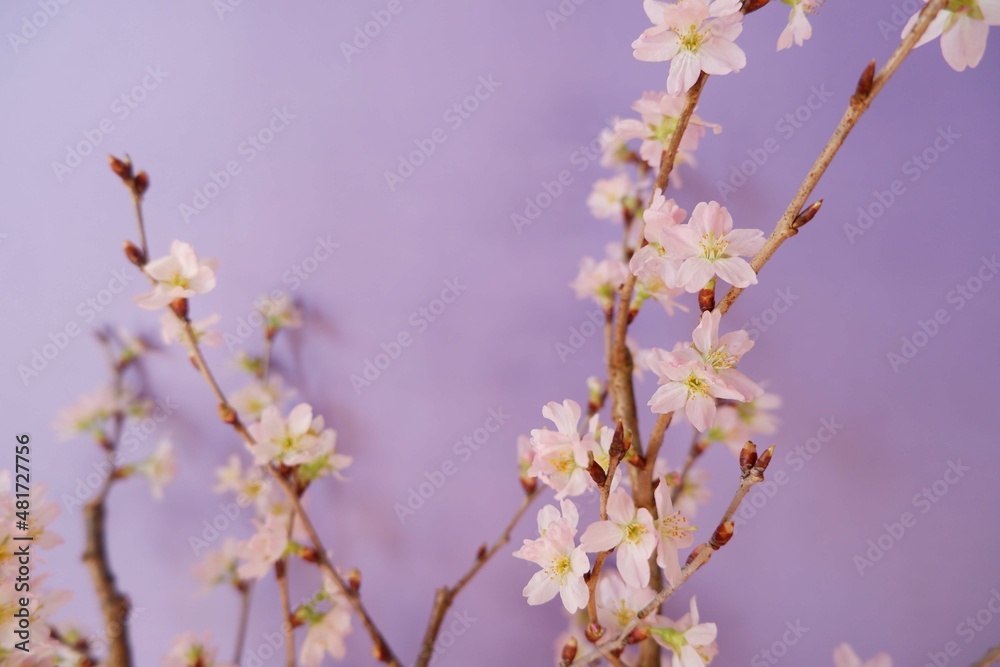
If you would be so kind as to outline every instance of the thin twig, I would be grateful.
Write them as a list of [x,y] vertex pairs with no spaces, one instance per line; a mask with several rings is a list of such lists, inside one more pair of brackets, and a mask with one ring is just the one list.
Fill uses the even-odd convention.
[[[932,0],[923,9],[911,33],[906,36],[874,78],[867,80],[864,74],[858,89],[832,135],[810,169],[788,207],[762,248],[752,260],[751,265],[755,272],[759,272],[785,241],[797,234],[799,227],[795,223],[816,186],[852,130],[876,97],[916,45],[940,10],[947,4],[948,0]],[[724,314],[744,290],[740,288],[731,287],[717,307]]]
[[[286,667],[295,667],[295,652],[294,629],[292,622],[291,605],[288,584],[287,572],[288,558],[284,556],[275,562],[274,570],[279,592],[280,602],[282,613],[282,622],[281,626],[284,636],[286,663]],[[289,534],[291,531],[293,517],[289,524]]]
[[[742,473],[739,485],[729,506],[720,520],[718,526],[709,540],[693,550],[675,585],[668,585],[625,626],[616,638],[599,645],[596,650],[568,664],[564,662],[561,667],[581,667],[625,646],[629,636],[640,624],[644,618],[656,613],[662,604],[666,601],[703,565],[708,561],[712,553],[726,544],[733,535],[733,516],[751,488],[764,480],[764,473],[771,459],[773,451],[773,446],[759,459],[755,459],[753,465]],[[752,447],[752,443],[748,443],[748,448]]]
[[252,597],[253,581],[241,581],[238,587],[240,595],[240,613],[238,621],[233,663],[238,666],[241,662],[249,621]]
[[481,548],[471,568],[452,587],[444,586],[437,589],[428,625],[414,667],[427,667],[433,655],[434,645],[447,612],[457,596],[472,579],[501,548],[509,542],[512,532],[534,500],[540,495],[542,486],[538,486],[525,495],[520,506],[495,543],[487,550]]
[[[273,464],[265,467],[282,490],[298,516],[314,548],[318,566],[330,579],[353,608],[373,642],[372,652],[374,657],[392,667],[403,667],[395,655],[384,636],[368,613],[361,601],[359,592],[350,588],[328,558],[327,551],[300,500],[296,486],[291,482]],[[189,319],[172,308],[170,310],[182,325],[186,341],[196,368],[206,381],[218,402],[219,413],[234,429],[251,448],[256,446],[256,442],[239,418],[235,410],[230,404],[207,363]],[[143,223],[140,214],[138,221],[141,227]]]

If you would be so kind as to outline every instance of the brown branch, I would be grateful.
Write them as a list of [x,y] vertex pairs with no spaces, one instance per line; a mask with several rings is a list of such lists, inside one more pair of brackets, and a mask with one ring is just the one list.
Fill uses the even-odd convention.
[[[274,567],[276,580],[278,585],[280,602],[282,613],[282,623],[281,627],[284,637],[286,660],[287,667],[295,667],[295,652],[294,629],[292,622],[292,616],[287,574],[288,557],[283,557],[276,561]],[[294,513],[289,522],[289,534],[294,520]]]
[[970,667],[988,667],[995,664],[1000,663],[1000,644],[989,649],[982,658],[971,665]]
[[[785,241],[797,234],[799,229],[808,219],[803,222],[801,216],[812,217],[818,210],[818,205],[806,216],[810,209],[802,210],[817,184],[857,123],[876,97],[916,45],[940,10],[947,4],[947,0],[932,0],[923,9],[912,31],[900,44],[877,75],[873,75],[874,60],[862,75],[858,88],[831,137],[810,169],[788,207],[762,248],[752,260],[751,266],[758,273]],[[731,287],[717,307],[724,314],[744,290],[740,288]]]
[[[108,473],[96,496],[83,506],[85,524],[86,544],[82,559],[87,567],[98,596],[108,644],[107,667],[131,667],[132,663],[127,621],[130,605],[128,598],[118,589],[108,556],[106,522],[106,501],[112,485],[118,478],[116,474],[116,450],[121,437],[125,416],[124,411],[119,407],[112,416],[113,436],[103,435],[100,443],[106,452]],[[116,399],[121,396],[123,385],[123,374],[129,363],[117,360],[108,334],[99,332],[98,337],[107,355],[112,375],[112,390]]]
[[[392,667],[402,667],[402,664],[392,651],[387,641],[370,616],[362,603],[359,592],[349,587],[330,561],[325,547],[300,500],[297,487],[272,464],[265,467],[282,490],[298,516],[313,546],[318,566],[331,580],[352,607],[366,629],[373,643],[372,654],[378,660]],[[232,427],[252,449],[257,443],[243,424],[218,383],[206,361],[186,311],[186,302],[182,307],[169,309],[182,325],[194,365],[206,381],[218,402],[218,411],[221,418]],[[123,178],[125,184],[135,191],[135,184]],[[118,174],[113,157],[112,168]],[[140,215],[138,224],[143,224]]]
[[414,667],[427,667],[433,655],[434,646],[447,612],[458,595],[472,579],[499,550],[509,542],[512,532],[534,500],[540,495],[542,486],[538,486],[525,495],[520,506],[495,543],[487,550],[485,546],[481,547],[471,568],[452,587],[444,586],[437,589],[428,625]]
[[[609,464],[606,473],[591,456],[590,473],[598,484],[600,499],[600,519],[605,522],[608,518],[607,505],[614,478],[620,463],[628,450],[624,433],[623,423],[619,420],[609,450]],[[588,637],[592,642],[597,640],[603,633],[598,621],[596,594],[598,583],[606,560],[614,549],[598,552],[586,582],[589,592],[587,609],[590,625],[588,629]]]
[[240,611],[235,644],[233,664],[237,666],[241,664],[242,657],[249,621],[251,605],[253,582],[247,581],[242,581],[237,584],[236,588],[240,594]]
[[758,460],[756,456],[756,449],[752,442],[748,442],[741,457],[742,472],[738,488],[729,506],[723,515],[711,538],[694,549],[681,571],[680,577],[676,584],[666,586],[648,605],[638,612],[636,618],[626,625],[615,639],[599,645],[596,650],[570,663],[564,661],[561,667],[581,667],[624,647],[630,635],[647,616],[657,613],[662,604],[666,601],[703,565],[707,562],[713,553],[727,544],[733,535],[734,527],[732,519],[743,500],[752,487],[764,480],[764,473],[773,455],[774,446],[764,452]]

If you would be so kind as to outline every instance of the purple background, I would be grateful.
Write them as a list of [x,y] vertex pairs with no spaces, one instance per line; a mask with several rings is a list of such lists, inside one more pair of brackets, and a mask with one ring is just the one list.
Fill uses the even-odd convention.
[[[156,319],[129,301],[143,286],[136,280],[90,324],[77,309],[126,265],[119,247],[134,234],[128,195],[107,169],[104,154],[129,152],[153,177],[146,210],[155,255],[176,237],[221,260],[219,289],[194,303],[195,315],[222,313],[221,331],[233,332],[257,295],[276,286],[326,236],[341,246],[294,294],[308,305],[309,328],[277,344],[278,368],[338,428],[342,450],[356,457],[349,484],[325,483],[309,495],[336,562],[363,568],[365,601],[399,653],[411,664],[436,586],[456,579],[483,540],[493,540],[520,499],[513,468],[515,436],[541,424],[540,408],[548,400],[584,399],[583,379],[600,371],[601,345],[594,337],[564,363],[555,352],[591,309],[567,289],[582,254],[599,254],[617,231],[589,217],[584,201],[599,165],[577,171],[570,156],[644,91],[663,86],[667,67],[633,61],[628,43],[648,24],[639,4],[590,0],[552,30],[545,16],[556,0],[491,3],[403,0],[402,11],[348,64],[339,47],[386,2],[244,2],[221,19],[207,0],[164,3],[69,2],[25,44],[0,48],[4,212],[1,230],[5,359],[0,381],[5,433],[32,432],[36,475],[60,494],[71,491],[99,455],[90,443],[56,443],[50,425],[56,411],[105,379],[93,340],[81,335],[25,387],[16,369],[64,326],[117,322],[155,333]],[[997,526],[997,280],[959,310],[946,296],[1000,249],[995,203],[999,45],[995,34],[980,68],[960,74],[947,69],[936,44],[918,50],[878,100],[816,192],[827,201],[819,217],[785,247],[729,316],[730,328],[765,313],[781,288],[800,298],[763,333],[744,369],[785,398],[775,468],[787,471],[787,483],[670,607],[678,616],[697,592],[704,619],[720,623],[720,666],[748,664],[796,621],[810,629],[783,662],[825,665],[835,644],[849,639],[864,657],[884,648],[902,665],[918,665],[953,640],[962,651],[952,664],[967,664],[1000,638],[1000,620],[969,638],[956,626],[985,607],[1000,580]],[[879,31],[895,10],[890,3],[836,0],[821,7],[808,48],[773,52],[788,9],[779,2],[749,19],[741,42],[751,64],[743,74],[710,80],[699,111],[726,131],[703,142],[699,171],[683,170],[682,206],[719,196],[715,184],[771,136],[781,148],[727,203],[738,224],[769,231],[836,122],[868,58],[883,62],[899,39]],[[156,394],[177,400],[179,411],[141,450],[169,431],[178,445],[183,470],[159,505],[140,481],[117,486],[111,498],[111,554],[122,586],[143,610],[132,627],[140,664],[156,664],[177,632],[210,628],[228,656],[237,604],[230,592],[200,595],[188,541],[224,500],[205,491],[213,467],[240,446],[217,418],[208,392],[175,348],[148,363]],[[500,556],[457,601],[454,609],[477,619],[437,665],[550,665],[554,635],[566,627],[558,603],[529,609],[519,593],[534,568]],[[349,380],[438,293],[449,278],[468,289],[360,396]],[[78,556],[83,547],[79,511],[68,511],[57,524],[69,543],[48,557],[55,583],[78,593],[64,615],[95,627],[96,604]],[[715,495],[698,519],[707,528],[729,500],[736,464],[721,448],[705,455]],[[693,315],[667,320],[655,305],[640,317],[635,335],[647,347],[689,337]],[[440,126],[448,140],[392,193],[382,174]],[[450,458],[459,470],[402,526],[392,507]],[[516,232],[510,218],[566,168],[574,180],[532,226]],[[918,522],[862,577],[853,560],[908,510]],[[470,461],[460,461],[451,448],[499,406],[512,417]],[[853,244],[842,229],[898,178],[906,192]],[[910,362],[894,372],[886,358],[941,308],[949,319]],[[187,224],[178,209],[232,159],[242,172]],[[58,180],[51,166],[105,118],[115,127],[80,165]],[[255,649],[277,626],[276,595],[270,582],[259,588],[248,646]],[[501,85],[459,128],[450,127],[442,115],[491,74]],[[958,460],[972,468],[924,515],[910,500]],[[960,137],[916,183],[903,165],[949,127]],[[266,125],[277,107],[295,117],[251,163],[238,146]],[[775,126],[823,85],[832,95],[790,138]],[[785,456],[817,434],[825,417],[843,426],[801,470]],[[168,74],[125,119],[114,101],[141,83],[148,65]],[[0,9],[4,33],[18,31],[37,3],[17,0]],[[242,383],[222,348],[208,353],[228,390]],[[368,664],[368,641],[357,623],[347,664]],[[688,435],[679,428],[665,449],[679,463]],[[312,589],[313,574],[299,567],[292,575],[297,595]],[[515,544],[533,530],[533,516],[516,531]]]

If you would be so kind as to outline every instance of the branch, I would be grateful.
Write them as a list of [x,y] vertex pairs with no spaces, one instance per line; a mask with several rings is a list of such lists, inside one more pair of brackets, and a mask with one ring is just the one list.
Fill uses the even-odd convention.
[[447,612],[457,596],[471,580],[500,549],[509,542],[512,531],[541,491],[541,485],[527,493],[518,509],[496,542],[487,550],[485,546],[481,547],[471,568],[452,587],[444,586],[437,589],[428,626],[424,636],[416,662],[414,667],[428,667],[433,653],[434,645]]
[[[83,507],[86,537],[86,546],[82,558],[88,569],[99,599],[108,645],[107,667],[131,667],[132,663],[127,621],[130,605],[128,598],[118,589],[108,556],[106,536],[106,501],[112,484],[117,480],[115,463],[117,446],[121,437],[125,414],[119,407],[112,417],[113,423],[113,437],[102,437],[101,444],[106,452],[109,469],[103,484],[96,496]],[[98,337],[107,354],[112,374],[113,393],[117,397],[121,395],[123,375],[128,363],[117,360],[107,334],[101,333]]]
[[[764,245],[750,263],[757,274],[785,241],[797,234],[799,230],[819,209],[821,201],[804,210],[805,203],[852,130],[876,97],[916,45],[940,10],[946,5],[948,0],[932,0],[923,9],[911,33],[903,40],[877,75],[874,74],[875,62],[871,62],[862,75],[857,89],[833,134],[810,169],[791,202]],[[722,313],[727,312],[744,289],[731,287],[718,306]]]
[[[287,572],[288,558],[284,556],[275,563],[275,575],[278,585],[280,602],[282,613],[282,623],[281,627],[284,637],[286,660],[287,667],[295,667],[295,647],[290,598],[288,585]],[[294,520],[294,513],[289,522],[289,534]]]
[[[271,464],[266,469],[287,497],[311,541],[315,551],[318,566],[330,579],[353,608],[365,627],[373,643],[372,654],[376,659],[393,667],[403,667],[386,640],[361,602],[360,593],[348,586],[329,559],[327,551],[300,500],[296,486]],[[232,427],[252,449],[256,442],[239,418],[219,385],[206,361],[188,316],[186,299],[171,305],[170,310],[182,325],[193,363],[205,380],[218,402],[218,411],[221,418]],[[142,267],[146,260],[144,252],[141,262],[136,261],[134,246],[126,243],[126,253],[130,260]],[[127,186],[136,194],[137,183],[122,177]],[[112,170],[119,174],[116,164],[122,164],[120,160],[111,157]],[[141,228],[143,223],[140,215],[138,219]],[[141,205],[136,208],[141,212]]]
[[[626,445],[623,423],[619,420],[609,450],[609,465],[606,473],[591,456],[590,474],[598,484],[600,496],[600,520],[607,521],[607,504],[614,478],[622,458],[629,449]],[[596,593],[602,569],[608,557],[614,549],[598,552],[588,577],[587,582],[589,593],[587,610],[590,624],[587,629],[587,638],[594,643],[603,635],[603,630],[598,621]]]
[[235,665],[240,665],[248,627],[251,604],[253,583],[249,581],[242,581],[237,585],[237,589],[240,594],[240,612],[237,629],[233,663]]
[[734,530],[733,516],[751,488],[764,480],[764,472],[772,459],[774,447],[769,448],[757,459],[755,444],[748,442],[741,455],[741,466],[742,472],[738,488],[729,506],[723,515],[711,539],[695,548],[689,557],[676,584],[667,586],[645,607],[639,611],[635,619],[625,626],[616,638],[598,646],[595,651],[571,662],[562,661],[561,667],[581,667],[622,648],[626,645],[630,635],[647,616],[657,613],[662,604],[668,600],[699,568],[707,562],[713,553],[727,544],[732,537]]
[[971,665],[970,667],[988,667],[995,664],[1000,663],[1000,645],[997,645],[988,650],[986,654],[979,660]]

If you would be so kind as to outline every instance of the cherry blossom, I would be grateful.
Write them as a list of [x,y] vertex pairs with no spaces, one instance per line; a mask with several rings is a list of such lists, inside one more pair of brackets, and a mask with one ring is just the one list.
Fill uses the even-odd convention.
[[728,333],[720,337],[718,331],[722,315],[720,310],[702,313],[699,323],[692,335],[693,342],[689,345],[673,352],[674,356],[685,361],[700,361],[724,383],[741,394],[740,400],[749,401],[763,394],[763,389],[736,369],[737,362],[755,345],[745,330],[740,330]]
[[565,608],[572,613],[587,606],[589,592],[583,576],[590,570],[590,563],[582,548],[575,545],[576,523],[578,515],[572,501],[564,500],[562,517],[556,519],[553,514],[554,506],[548,506],[539,512],[538,522],[541,535],[537,540],[525,540],[523,546],[512,555],[541,565],[541,570],[534,574],[522,591],[529,605],[542,604],[559,595]]
[[[597,602],[598,620],[602,626],[615,632],[619,632],[635,619],[640,611],[656,597],[653,590],[647,587],[636,588],[628,586],[622,578],[615,572],[603,572],[597,586]],[[656,622],[656,615],[645,617],[642,622],[643,626]]]
[[580,262],[578,275],[570,285],[574,290],[578,299],[592,298],[598,305],[607,310],[612,307],[615,295],[619,287],[627,280],[627,270],[622,260],[610,258],[598,261],[590,257],[585,257]]
[[280,291],[276,291],[271,294],[262,296],[257,302],[258,309],[267,319],[268,329],[275,331],[287,328],[300,328],[303,324],[301,312],[287,293]]
[[668,256],[682,262],[677,274],[678,286],[684,287],[689,292],[699,292],[713,277],[717,276],[736,287],[743,288],[757,283],[756,273],[743,257],[755,255],[765,243],[761,230],[733,229],[733,221],[727,209],[716,202],[699,203],[695,208],[688,223],[666,230],[669,242],[665,245]]
[[216,649],[211,647],[211,638],[207,632],[201,637],[193,633],[185,633],[174,640],[170,651],[164,659],[162,667],[221,667],[231,665],[231,663],[216,661]]
[[258,531],[239,549],[244,561],[238,566],[237,571],[239,578],[245,580],[258,579],[269,573],[275,562],[284,555],[289,545],[288,530],[288,522],[285,518],[273,515],[269,515],[263,522],[255,521]]
[[[935,18],[917,43],[918,47],[940,36],[942,53],[948,65],[957,71],[964,71],[967,67],[974,68],[979,64],[984,54],[990,26],[1000,25],[1000,0],[950,0]],[[919,12],[910,18],[902,33],[903,39],[912,31],[919,17]]]
[[629,175],[624,173],[607,179],[601,179],[595,182],[591,193],[586,202],[593,216],[599,219],[605,219],[615,222],[620,222],[623,217],[623,209],[634,207],[637,203],[636,197],[637,187]]
[[215,269],[217,263],[213,260],[199,260],[190,244],[176,240],[172,243],[169,255],[149,262],[144,267],[145,273],[155,281],[154,290],[137,296],[134,301],[141,307],[152,311],[166,306],[176,299],[184,299],[213,290],[216,285]]
[[782,0],[787,4],[791,5],[791,9],[788,23],[779,37],[777,45],[777,50],[781,51],[789,48],[793,45],[802,46],[806,40],[810,39],[812,34],[812,27],[807,17],[808,14],[814,12],[817,7],[822,4],[823,0]]
[[164,487],[174,479],[177,467],[174,455],[172,442],[168,439],[164,439],[159,442],[154,450],[153,455],[139,465],[138,469],[140,473],[147,477],[151,485],[151,491],[154,498],[162,501]]
[[742,419],[736,405],[727,405],[718,406],[715,417],[710,428],[703,432],[699,442],[706,446],[719,441],[723,444],[737,457],[751,436],[751,432],[747,422]]
[[562,404],[550,402],[542,410],[543,416],[555,424],[558,430],[537,429],[531,430],[531,441],[535,449],[535,456],[528,471],[530,475],[537,477],[556,491],[556,500],[582,494],[594,483],[587,470],[589,463],[588,452],[593,451],[595,444],[591,435],[581,436],[578,429],[582,408],[574,401],[567,399]]
[[243,387],[233,392],[229,399],[230,404],[237,412],[242,419],[249,422],[259,420],[264,410],[272,406],[280,406],[287,399],[296,394],[293,390],[285,388],[283,379],[277,375],[271,375],[268,379],[264,380],[255,379]]
[[683,0],[673,3],[645,0],[644,8],[653,25],[632,43],[635,57],[640,61],[653,62],[671,61],[666,90],[672,95],[681,95],[693,86],[702,72],[713,75],[722,75],[741,70],[746,64],[746,55],[734,42],[742,31],[742,0]]
[[[654,170],[659,169],[663,153],[672,140],[685,104],[685,97],[672,95],[665,92],[646,92],[632,105],[632,109],[640,114],[642,120],[634,119],[617,120],[613,128],[615,136],[622,142],[638,139],[642,141],[639,150],[639,156]],[[686,163],[694,163],[694,152],[709,128],[717,135],[722,130],[721,126],[703,121],[697,114],[693,114],[690,119],[679,144],[675,164]]]
[[652,514],[645,508],[637,508],[628,493],[620,489],[611,493],[607,502],[607,520],[598,521],[590,525],[581,536],[581,548],[587,552],[609,551],[615,548],[617,568],[626,584],[634,588],[640,588],[648,585],[650,576],[649,559],[657,545],[657,535],[654,529]]
[[[223,335],[219,332],[209,328],[220,321],[221,315],[215,314],[191,323],[195,342],[201,345],[212,347],[220,345],[224,339]],[[161,316],[161,337],[166,345],[177,343],[185,345],[189,345],[188,339],[184,325],[171,312],[164,312]]]
[[226,537],[220,548],[207,551],[202,560],[195,566],[194,571],[196,578],[203,582],[206,587],[213,587],[225,584],[235,584],[239,579],[236,575],[240,554],[240,543],[232,537]]
[[307,667],[314,667],[322,663],[325,654],[337,659],[343,659],[346,654],[345,638],[352,632],[351,616],[342,594],[328,577],[324,575],[324,589],[320,597],[331,602],[332,606],[326,611],[317,611],[314,604],[304,606],[301,611],[305,617],[308,629],[300,651],[300,661]]
[[648,362],[651,369],[659,376],[660,386],[648,402],[654,413],[663,414],[683,409],[689,421],[699,431],[705,431],[714,420],[716,411],[716,399],[724,399],[743,400],[744,394],[724,383],[717,374],[706,368],[700,361],[683,359],[672,353],[661,350],[655,350],[650,354]]
[[867,661],[862,661],[852,647],[846,643],[842,643],[835,648],[833,654],[834,667],[892,667],[892,660],[890,656],[884,652],[877,654]]
[[716,623],[701,623],[695,598],[691,597],[690,612],[675,623],[663,628],[650,628],[649,632],[656,641],[673,652],[671,667],[705,667],[718,651],[715,645],[717,633]]
[[137,398],[133,391],[129,389],[116,390],[109,385],[83,396],[73,405],[64,409],[56,417],[55,428],[61,439],[66,440],[81,434],[90,434],[97,440],[105,436],[109,420],[118,412],[126,411]]
[[321,416],[313,417],[312,407],[308,404],[302,403],[291,410],[287,418],[283,418],[276,406],[267,407],[263,412],[260,421],[250,425],[248,429],[256,444],[250,449],[258,466],[273,462],[293,466],[312,462],[322,455],[325,443],[328,447],[335,436],[332,429],[323,430],[323,420]]
[[679,582],[681,570],[678,553],[679,549],[690,547],[694,540],[692,532],[696,529],[688,525],[688,519],[679,511],[675,509],[671,500],[669,487],[662,482],[654,492],[654,496],[658,517],[655,521],[655,531],[658,539],[657,546],[657,565],[664,570],[667,580],[671,585],[675,585]]
[[752,434],[770,435],[776,432],[779,419],[769,411],[778,409],[781,405],[781,397],[772,393],[765,393],[750,401],[736,404],[736,408],[741,418],[747,425]]

